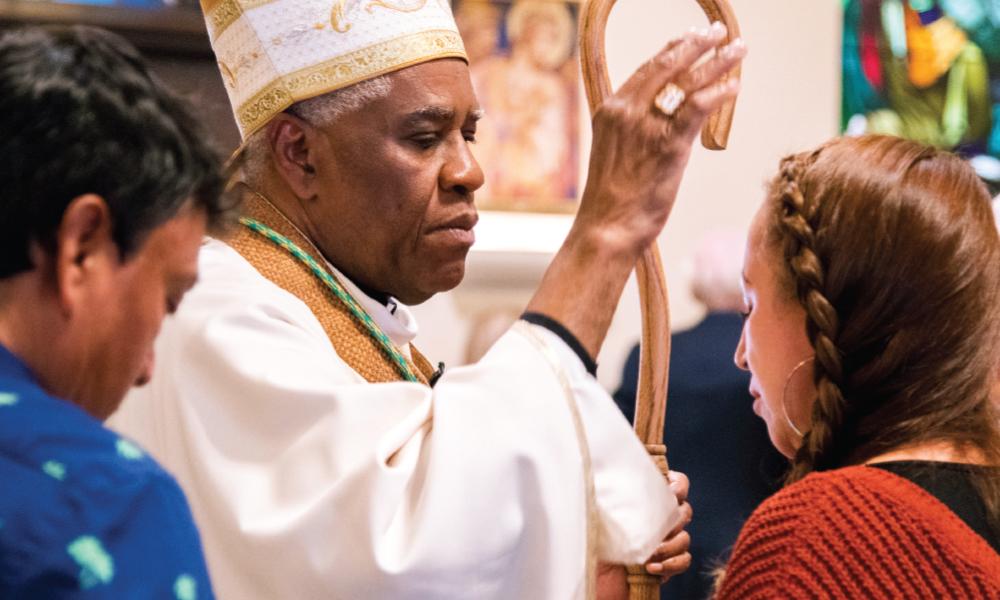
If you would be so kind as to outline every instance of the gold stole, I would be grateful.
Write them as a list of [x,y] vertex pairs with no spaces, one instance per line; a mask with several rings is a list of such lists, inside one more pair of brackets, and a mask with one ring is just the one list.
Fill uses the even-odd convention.
[[[364,326],[339,299],[334,296],[306,265],[272,242],[239,224],[223,241],[234,249],[262,275],[306,304],[320,323],[340,358],[370,383],[404,380],[398,370]],[[242,215],[257,220],[289,239],[325,268],[326,262],[311,243],[300,233],[272,206],[251,194],[244,196]],[[411,357],[409,361],[412,371],[426,385],[435,371],[430,362],[410,344]]]

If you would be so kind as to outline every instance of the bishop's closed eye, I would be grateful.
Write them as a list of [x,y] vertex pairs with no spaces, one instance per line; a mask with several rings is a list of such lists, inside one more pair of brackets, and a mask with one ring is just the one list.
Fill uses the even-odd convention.
[[421,133],[410,137],[410,140],[418,147],[426,150],[434,147],[439,141],[439,136],[435,133]]

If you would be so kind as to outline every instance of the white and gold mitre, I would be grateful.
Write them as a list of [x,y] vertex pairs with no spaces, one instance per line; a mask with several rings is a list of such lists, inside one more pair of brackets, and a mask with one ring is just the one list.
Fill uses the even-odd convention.
[[416,64],[440,58],[455,57],[468,60],[447,0],[201,0],[211,42],[243,140],[293,103]]

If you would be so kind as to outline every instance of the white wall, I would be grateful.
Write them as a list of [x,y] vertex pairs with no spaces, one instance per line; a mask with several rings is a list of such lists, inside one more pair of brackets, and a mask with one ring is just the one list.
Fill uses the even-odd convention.
[[[698,147],[692,157],[673,213],[659,241],[671,294],[671,310],[674,328],[688,327],[700,318],[699,309],[687,292],[687,252],[700,237],[712,229],[745,229],[761,198],[763,182],[773,174],[781,155],[815,145],[836,134],[839,115],[841,0],[731,0],[750,51],[743,69],[743,87],[727,152],[710,152]],[[485,215],[479,229],[477,247],[470,256],[467,278],[454,292],[440,295],[415,309],[422,329],[415,343],[430,357],[451,364],[461,363],[471,318],[490,307],[524,306],[536,286],[557,242],[569,223],[563,218],[536,219],[528,224],[506,224],[510,217]],[[617,86],[644,60],[655,53],[666,41],[706,21],[695,0],[621,0],[612,13],[607,34],[608,54],[612,83]],[[619,384],[624,357],[640,335],[638,297],[634,280],[630,280],[601,354],[599,380],[611,390]],[[535,252],[505,252],[505,242],[534,242]]]

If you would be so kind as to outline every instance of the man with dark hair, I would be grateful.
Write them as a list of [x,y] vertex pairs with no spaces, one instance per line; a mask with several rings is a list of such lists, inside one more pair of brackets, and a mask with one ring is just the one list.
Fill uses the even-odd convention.
[[173,311],[197,277],[197,255],[205,229],[219,225],[225,212],[220,200],[222,185],[214,153],[199,139],[199,131],[185,107],[150,75],[136,51],[120,38],[95,28],[25,29],[0,36],[0,179],[5,187],[0,197],[0,482],[0,598],[68,597],[205,599],[212,595],[198,535],[185,499],[175,481],[135,444],[103,427],[100,422],[115,410],[128,389],[149,379],[152,367],[152,344],[164,315]]

